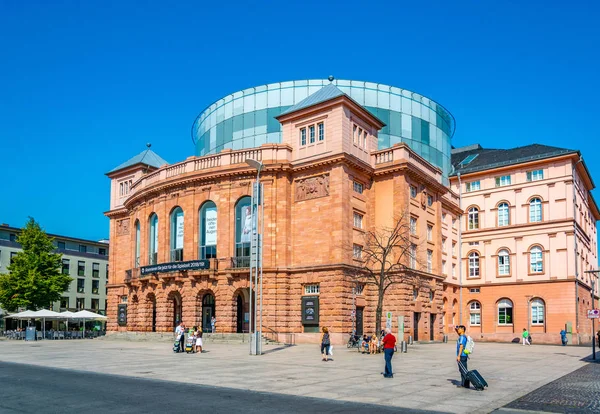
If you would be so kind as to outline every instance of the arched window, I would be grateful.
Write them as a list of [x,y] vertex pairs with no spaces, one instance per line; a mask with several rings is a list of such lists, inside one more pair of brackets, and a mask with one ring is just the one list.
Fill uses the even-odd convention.
[[542,220],[542,203],[540,198],[534,198],[530,200],[529,207],[529,221],[533,223],[534,222],[541,222]]
[[480,257],[478,253],[477,252],[473,252],[468,256],[469,264],[468,268],[469,270],[469,277],[479,277],[480,275]]
[[474,301],[469,304],[470,316],[470,325],[473,326],[480,326],[481,324],[481,305],[478,301]]
[[140,224],[139,220],[136,220],[135,225],[135,268],[141,267],[140,266]]
[[510,274],[510,256],[508,251],[504,249],[498,253],[498,275],[502,276],[506,276]]
[[545,320],[544,315],[545,308],[543,300],[536,298],[531,301],[531,323],[534,325],[543,325]]
[[530,273],[543,273],[543,255],[541,247],[535,246],[530,249]]
[[149,259],[148,263],[151,265],[157,264],[158,244],[158,216],[154,213],[150,216],[149,223]]
[[477,207],[471,207],[468,211],[468,230],[478,229],[479,227],[479,211]]
[[239,199],[235,208],[235,227],[236,231],[235,246],[235,267],[249,267],[250,263],[250,252],[251,240],[253,231],[252,227],[253,223],[252,216],[251,197],[245,196]]
[[217,257],[216,251],[217,239],[217,209],[215,203],[211,201],[206,201],[201,207],[199,217],[200,217],[199,224],[199,259],[208,259]]
[[498,226],[508,226],[510,221],[509,216],[509,207],[508,203],[504,202],[498,205]]
[[511,301],[507,299],[502,299],[498,304],[498,325],[509,325],[513,323],[513,305]]
[[170,236],[171,261],[183,261],[184,230],[184,215],[183,211],[180,207],[176,207],[171,213],[170,220],[170,227],[171,231]]

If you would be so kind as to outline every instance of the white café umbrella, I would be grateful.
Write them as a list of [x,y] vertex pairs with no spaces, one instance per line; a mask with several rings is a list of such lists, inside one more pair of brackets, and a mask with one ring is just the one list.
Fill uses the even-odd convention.
[[85,323],[86,319],[89,320],[105,320],[109,319],[106,316],[85,310],[83,310],[73,314],[72,317],[74,319],[82,319],[84,328],[83,333],[84,338],[85,336]]
[[34,311],[36,320],[41,318],[43,321],[43,338],[45,338],[45,323],[46,319],[58,319],[62,316],[61,315],[60,313],[45,309],[42,309],[35,312]]
[[35,311],[27,310],[15,314],[9,315],[8,315],[4,318],[9,318],[21,320],[25,320],[30,319],[35,317]]
[[65,321],[66,332],[67,330],[68,332],[68,321],[72,319],[73,319],[73,317],[74,313],[69,311],[65,311],[60,313],[61,318],[59,319],[64,319]]

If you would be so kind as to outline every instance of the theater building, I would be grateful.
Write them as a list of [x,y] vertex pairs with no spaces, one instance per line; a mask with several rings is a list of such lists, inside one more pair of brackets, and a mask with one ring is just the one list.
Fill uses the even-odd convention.
[[[250,241],[248,236],[252,186],[258,172],[245,162],[250,158],[265,165],[259,176],[263,187],[263,279],[263,333],[274,336],[293,333],[297,342],[317,342],[319,329],[327,325],[337,342],[345,341],[353,327],[366,333],[374,333],[377,296],[373,286],[358,284],[349,275],[363,262],[362,245],[364,231],[393,225],[395,217],[402,213],[410,216],[412,245],[405,264],[413,282],[393,285],[386,294],[383,311],[392,313],[396,330],[398,315],[403,317],[406,334],[422,340],[441,340],[443,336],[443,266],[455,267],[456,261],[442,257],[441,243],[458,242],[449,232],[459,213],[457,199],[446,186],[450,170],[443,154],[449,151],[448,125],[440,126],[451,118],[442,107],[416,94],[394,95],[390,86],[377,102],[383,106],[383,95],[401,105],[404,98],[408,114],[388,109],[384,117],[407,121],[412,145],[418,139],[426,158],[401,140],[402,127],[393,146],[388,135],[382,149],[380,132],[388,126],[371,111],[337,86],[338,81],[320,86],[293,105],[278,107],[275,119],[268,119],[266,132],[277,121],[277,142],[260,143],[257,124],[222,140],[216,117],[214,128],[204,126],[200,139],[211,140],[211,130],[215,130],[215,147],[203,141],[199,155],[169,165],[149,148],[107,174],[111,181],[110,228],[110,280],[108,297],[109,331],[171,332],[178,321],[208,329],[212,315],[216,317],[218,333],[248,332]],[[198,259],[208,260],[208,270],[195,267],[171,271],[163,271]],[[301,312],[307,297],[315,305],[316,319],[306,320]],[[255,91],[252,104],[242,96],[243,108],[257,107],[259,99]],[[117,318],[117,309],[126,309],[126,321]],[[255,147],[234,149],[237,140]],[[270,100],[268,87],[263,94]],[[240,110],[242,121],[248,116]],[[232,100],[232,111],[238,103]]]

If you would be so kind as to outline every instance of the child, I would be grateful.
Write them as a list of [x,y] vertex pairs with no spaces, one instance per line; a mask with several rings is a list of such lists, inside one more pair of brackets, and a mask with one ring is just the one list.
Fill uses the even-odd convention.
[[523,337],[523,345],[531,345],[528,338],[529,338],[529,334],[526,328],[523,328],[522,339]]
[[198,353],[202,353],[202,345],[203,347],[202,338],[202,331],[200,330],[199,329],[196,333],[196,352]]
[[377,352],[378,344],[378,340],[376,334],[374,334],[373,336],[372,334],[371,340],[369,346],[369,353],[372,354],[376,354]]

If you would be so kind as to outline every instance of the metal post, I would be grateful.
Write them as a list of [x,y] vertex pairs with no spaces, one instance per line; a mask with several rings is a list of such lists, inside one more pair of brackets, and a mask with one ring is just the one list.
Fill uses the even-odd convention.
[[459,203],[460,215],[458,218],[458,223],[459,227],[458,232],[458,260],[459,282],[459,325],[462,325],[463,297],[462,274],[462,218],[463,214],[462,205],[462,186],[461,182],[460,173],[457,174],[459,186]]
[[[590,293],[591,295],[591,303],[592,309],[596,309],[594,296],[595,290],[595,282],[596,282],[593,278],[594,276],[597,277],[600,270],[590,270],[583,273],[591,273],[592,275],[590,279],[591,289]],[[596,337],[595,326],[595,320],[596,319],[592,318],[592,330],[591,334],[592,338],[592,359],[596,361],[596,350],[595,352],[596,345],[595,341]]]
[[[260,301],[259,306],[260,312],[259,335],[259,339],[258,354],[261,355],[262,353],[262,333],[263,299],[263,245],[264,223],[264,208],[263,189],[263,185],[259,182],[259,178],[257,174],[257,187],[259,190],[258,198],[257,202],[260,206],[261,216],[260,220],[261,224],[261,229],[260,233],[258,237],[258,261],[260,272]],[[259,172],[260,175],[260,169]]]

